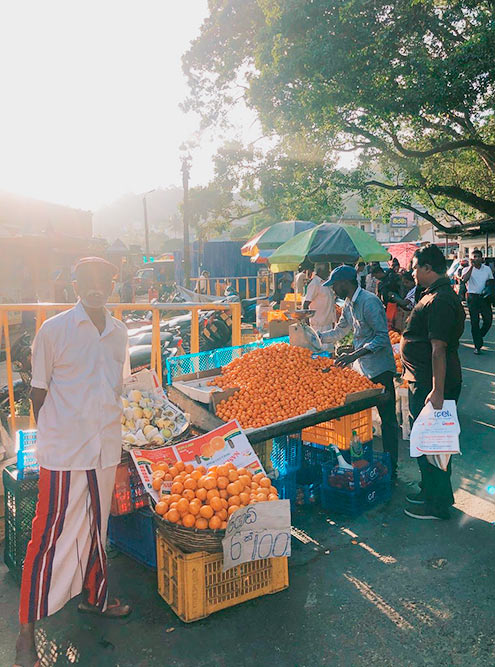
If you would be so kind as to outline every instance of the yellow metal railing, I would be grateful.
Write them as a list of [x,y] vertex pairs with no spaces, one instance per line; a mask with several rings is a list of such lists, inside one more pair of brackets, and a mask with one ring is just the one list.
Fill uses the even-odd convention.
[[[154,303],[108,304],[108,308],[118,320],[122,320],[123,313],[127,311],[152,311],[151,325],[152,329],[151,369],[156,371],[161,383],[163,378],[160,332],[160,314],[165,311],[190,311],[192,318],[191,322],[190,353],[199,353],[199,312],[207,310],[230,311],[232,318],[232,346],[241,345],[241,303]],[[37,332],[47,317],[72,308],[75,304],[40,303],[42,304],[0,304],[0,349],[4,341],[10,413],[12,434],[16,429],[15,402],[10,330],[12,326],[9,322],[9,313],[16,312],[34,312],[36,316],[36,324],[35,331]],[[34,424],[31,412],[31,425]],[[143,322],[143,326],[151,323]]]
[[[194,291],[196,291],[201,281],[207,280],[206,293],[208,295],[223,296],[225,289],[229,283],[233,286],[238,294],[242,291],[245,293],[245,298],[264,297],[269,295],[270,291],[270,275],[262,276],[221,277],[210,278],[198,277],[191,278]],[[256,281],[255,293],[252,294],[250,288],[250,281]]]

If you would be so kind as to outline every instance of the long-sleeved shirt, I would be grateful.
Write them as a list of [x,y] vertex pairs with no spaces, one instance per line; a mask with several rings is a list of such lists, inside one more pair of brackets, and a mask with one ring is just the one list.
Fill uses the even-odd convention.
[[358,287],[354,293],[351,299],[347,299],[340,318],[334,330],[321,332],[320,336],[323,343],[335,342],[343,338],[352,330],[354,335],[354,346],[356,350],[363,349],[369,350],[369,354],[357,359],[354,365],[356,369],[368,378],[373,378],[386,371],[396,372],[396,366],[388,332],[385,310],[381,301],[377,296]]

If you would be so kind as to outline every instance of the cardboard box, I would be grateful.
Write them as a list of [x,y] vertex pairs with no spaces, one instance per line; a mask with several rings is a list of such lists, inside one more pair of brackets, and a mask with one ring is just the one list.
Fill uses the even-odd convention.
[[287,336],[289,335],[289,329],[291,322],[289,321],[278,321],[274,320],[269,322],[268,325],[269,338],[275,338]]
[[296,304],[294,301],[288,300],[282,300],[280,303],[280,310],[284,310],[290,312],[294,312],[296,308]]

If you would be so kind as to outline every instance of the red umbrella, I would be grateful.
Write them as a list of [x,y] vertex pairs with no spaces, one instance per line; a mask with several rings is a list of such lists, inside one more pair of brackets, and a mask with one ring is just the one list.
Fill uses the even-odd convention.
[[406,242],[402,243],[398,243],[389,245],[387,249],[390,254],[391,254],[392,258],[396,258],[399,262],[402,268],[408,269],[411,262],[414,254],[418,248],[417,244]]

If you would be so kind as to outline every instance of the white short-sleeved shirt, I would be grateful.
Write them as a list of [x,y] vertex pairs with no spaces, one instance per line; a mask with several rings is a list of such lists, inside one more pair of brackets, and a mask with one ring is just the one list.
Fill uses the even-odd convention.
[[309,284],[307,290],[305,300],[310,302],[310,308],[316,311],[314,316],[310,321],[311,325],[314,329],[323,331],[329,329],[335,324],[336,320],[335,297],[332,289],[328,287],[323,286],[323,281],[319,276],[315,275]]
[[[489,266],[483,264],[479,269],[474,266],[471,275],[467,283],[467,292],[470,294],[480,294],[482,293],[487,281],[494,278],[493,274]],[[462,277],[464,277],[470,269],[472,267],[466,267],[462,272]]]
[[47,390],[47,396],[38,416],[37,455],[40,466],[52,470],[83,470],[103,468],[119,464],[121,456],[121,421],[122,407],[121,398],[123,378],[130,373],[128,353],[128,335],[126,326],[106,312],[106,326],[101,336],[80,302],[75,307],[47,320],[40,329],[34,340],[32,359],[32,387]]

